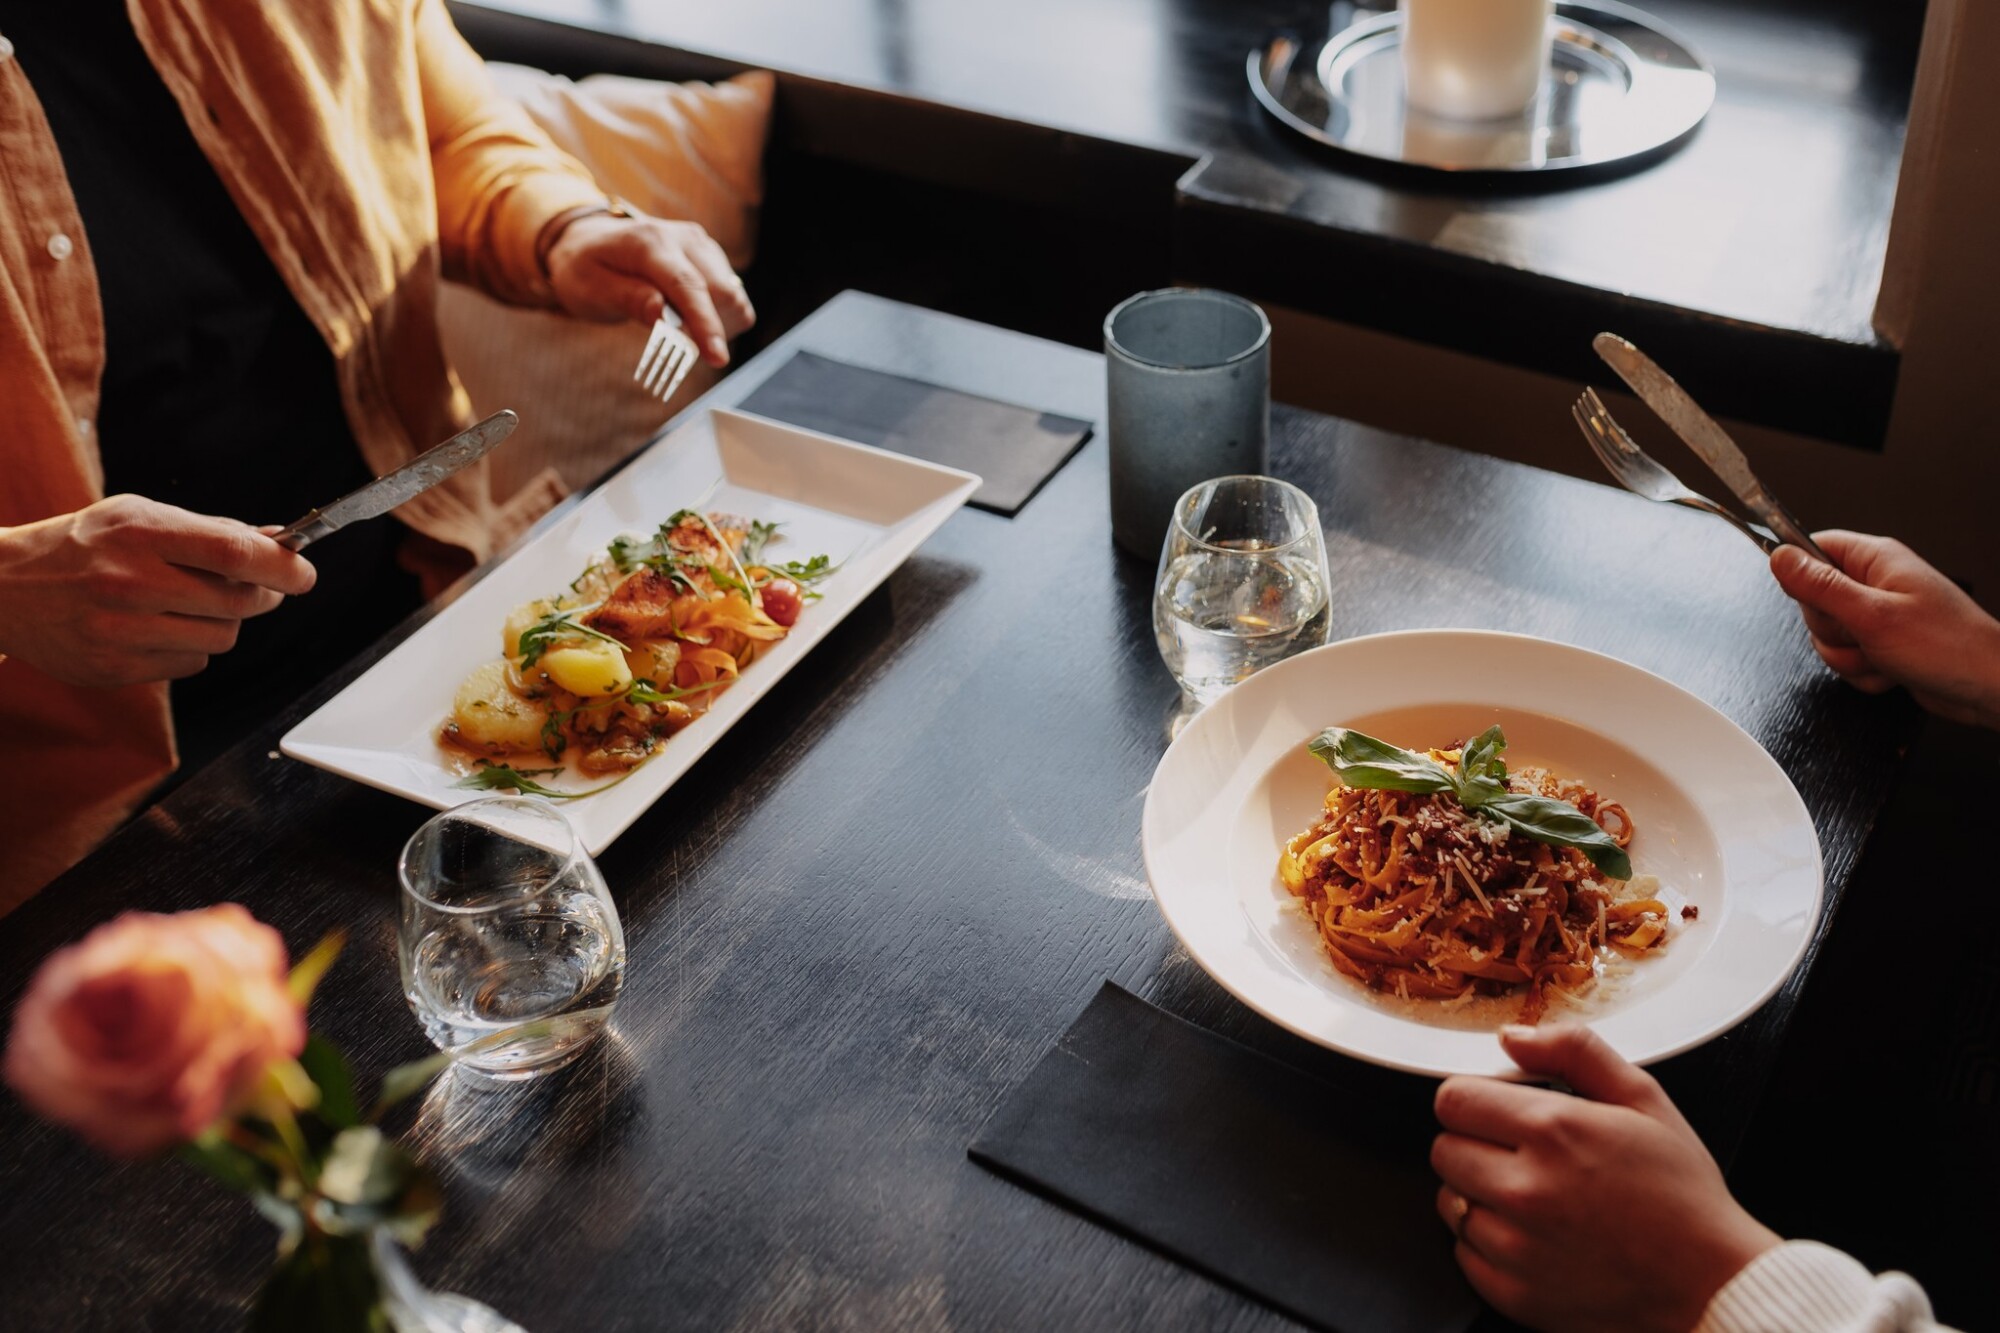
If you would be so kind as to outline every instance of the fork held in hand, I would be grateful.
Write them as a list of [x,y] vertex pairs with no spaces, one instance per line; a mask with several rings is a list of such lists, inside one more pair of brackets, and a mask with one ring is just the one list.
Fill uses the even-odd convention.
[[1572,406],[1572,414],[1597,457],[1625,488],[1642,497],[1659,502],[1680,504],[1722,517],[1746,535],[1768,555],[1780,544],[1771,533],[1742,519],[1730,509],[1692,490],[1652,457],[1641,450],[1611,415],[1593,388],[1587,387]]
[[649,393],[663,401],[671,399],[698,359],[698,350],[683,328],[678,314],[669,307],[664,309],[653,327],[633,377]]

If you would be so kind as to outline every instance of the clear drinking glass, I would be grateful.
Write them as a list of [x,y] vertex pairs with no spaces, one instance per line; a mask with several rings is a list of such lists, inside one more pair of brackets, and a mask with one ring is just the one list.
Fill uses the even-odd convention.
[[603,878],[560,810],[536,797],[494,797],[466,803],[432,818],[410,838],[398,863],[402,889],[398,955],[406,998],[426,1033],[441,1050],[457,1052],[460,1063],[496,1078],[522,1078],[551,1069],[573,1058],[603,1030],[620,994],[627,955],[621,925]]
[[1233,685],[1266,666],[1326,641],[1329,628],[1329,580],[1324,540],[1316,505],[1304,492],[1284,481],[1262,476],[1230,476],[1207,481],[1188,490],[1175,505],[1158,572],[1153,611],[1156,639],[1166,664],[1189,698],[1205,707]]

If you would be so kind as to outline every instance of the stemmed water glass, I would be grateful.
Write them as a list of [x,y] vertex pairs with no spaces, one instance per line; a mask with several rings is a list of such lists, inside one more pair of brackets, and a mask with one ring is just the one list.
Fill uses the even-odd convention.
[[1233,685],[1278,660],[1326,642],[1329,628],[1329,578],[1324,539],[1316,506],[1308,495],[1287,482],[1264,476],[1234,476],[1212,479],[1188,490],[1175,505],[1156,580],[1153,621],[1160,653],[1190,702],[1205,707]]
[[606,1026],[621,990],[627,955],[621,924],[601,874],[562,813],[545,799],[523,796],[474,800],[432,818],[408,840],[398,866],[402,889],[398,960],[407,1000],[433,1044],[457,1056],[457,1062],[496,1079],[522,1078],[555,1068],[579,1054]]

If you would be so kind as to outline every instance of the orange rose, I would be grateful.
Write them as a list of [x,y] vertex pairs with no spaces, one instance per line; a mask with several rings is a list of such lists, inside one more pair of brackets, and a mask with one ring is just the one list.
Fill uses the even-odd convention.
[[46,959],[15,1012],[4,1064],[5,1079],[32,1108],[114,1155],[138,1158],[188,1140],[241,1106],[270,1062],[298,1055],[307,1037],[302,1007],[287,992],[287,954],[281,937],[237,904],[172,915],[128,912]]

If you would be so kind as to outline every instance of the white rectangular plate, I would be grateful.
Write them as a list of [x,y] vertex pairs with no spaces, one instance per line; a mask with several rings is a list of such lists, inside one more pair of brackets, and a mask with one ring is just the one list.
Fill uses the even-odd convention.
[[[973,474],[739,413],[717,409],[662,438],[554,526],[544,531],[286,735],[279,748],[289,756],[441,810],[488,794],[453,786],[463,775],[436,740],[458,685],[477,665],[500,656],[504,618],[519,603],[559,593],[619,533],[649,534],[674,511],[690,505],[782,524],[772,557],[799,561],[824,552],[839,564],[788,636],[756,659],[710,707],[622,783],[563,806],[592,854],[600,853],[735,724],[757,701],[940,526],[981,483]],[[578,789],[604,781],[573,774],[542,779],[551,786]]]

